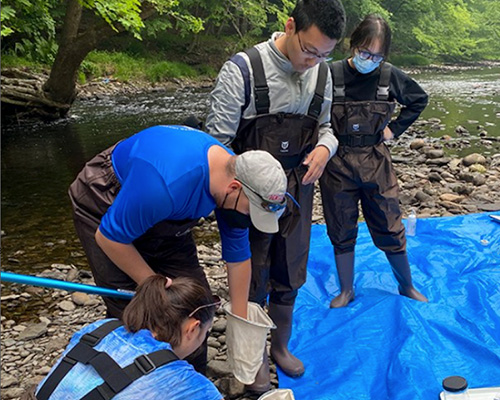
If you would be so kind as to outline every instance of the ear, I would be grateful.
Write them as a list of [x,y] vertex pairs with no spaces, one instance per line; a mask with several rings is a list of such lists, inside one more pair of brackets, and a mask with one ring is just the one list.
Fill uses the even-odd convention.
[[289,37],[296,33],[295,30],[296,27],[295,22],[293,17],[289,17],[286,23],[285,24],[285,32],[288,37]]
[[229,192],[227,193],[231,193],[233,191],[239,190],[242,186],[242,185],[238,180],[234,179],[233,179],[231,183],[230,182],[228,189],[229,187]]
[[191,341],[196,338],[197,338],[201,324],[201,322],[200,321],[193,318],[190,318],[187,322],[184,331],[186,338],[190,341]]

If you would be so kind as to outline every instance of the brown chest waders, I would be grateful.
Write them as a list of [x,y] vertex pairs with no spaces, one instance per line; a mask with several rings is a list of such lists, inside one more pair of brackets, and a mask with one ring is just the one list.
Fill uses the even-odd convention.
[[[133,280],[112,262],[95,241],[95,234],[102,218],[119,193],[121,186],[114,172],[111,159],[112,152],[116,144],[100,153],[87,163],[69,188],[69,195],[72,202],[75,228],[87,257],[96,285],[113,289],[135,290],[137,285]],[[149,266],[157,273],[173,278],[181,276],[190,277],[197,280],[209,290],[205,274],[198,261],[196,246],[190,230],[197,224],[197,220],[184,220],[182,221],[161,221],[151,228],[144,234],[135,240],[133,244]],[[123,310],[130,301],[107,297],[103,299],[106,305],[108,318],[121,318]],[[203,373],[206,368],[206,340],[200,349],[186,359],[194,365],[197,371]]]
[[[304,373],[303,363],[288,351],[288,343],[291,333],[293,308],[298,289],[305,283],[310,238],[314,185],[302,185],[301,182],[308,169],[302,164],[307,154],[314,149],[318,141],[318,118],[321,112],[328,71],[325,63],[320,64],[315,93],[309,107],[307,115],[284,113],[270,114],[269,89],[259,52],[253,48],[246,51],[252,65],[256,113],[254,118],[242,120],[232,145],[237,154],[256,149],[268,151],[280,162],[286,173],[288,181],[287,191],[300,203],[300,209],[290,202],[279,222],[279,232],[275,234],[265,234],[250,227],[250,240],[252,255],[252,277],[250,291],[250,300],[263,305],[269,293],[269,313],[278,327],[271,334],[271,355],[286,374],[297,377]],[[269,366],[265,355],[265,361],[258,373],[254,384],[246,388],[251,391],[264,392],[269,388]],[[245,80],[246,92],[249,93],[249,79],[248,68],[242,57],[238,60],[233,57],[233,61],[239,66]]]
[[[375,246],[385,252],[393,268],[394,273],[401,287],[407,287],[400,294],[416,292],[411,283],[411,277],[406,252],[406,239],[399,202],[399,189],[396,175],[393,168],[390,153],[383,141],[383,131],[390,121],[395,108],[395,103],[389,100],[389,86],[391,74],[391,65],[387,63],[382,64],[375,101],[346,101],[343,61],[332,63],[331,68],[334,90],[334,101],[332,105],[332,126],[339,141],[339,148],[336,155],[330,160],[320,180],[322,200],[328,235],[334,247],[335,257],[341,290],[340,295],[333,299],[330,306],[335,308],[345,306],[354,299],[353,281],[354,257],[354,249],[358,232],[359,202]],[[409,297],[421,300],[418,296],[408,295]]]
[[[307,154],[315,148],[318,140],[318,118],[321,112],[328,70],[325,63],[321,63],[315,92],[306,115],[286,113],[270,114],[269,110],[271,105],[265,72],[258,50],[252,48],[246,51],[250,60],[253,72],[256,117],[248,119],[242,119],[231,147],[238,155],[245,151],[258,149],[268,151],[282,164],[288,179],[288,192],[300,203],[300,209],[290,202],[279,222],[280,228],[278,234],[266,234],[250,228],[250,239],[252,255],[252,278],[250,299],[260,304],[264,303],[270,291],[270,300],[282,304],[293,304],[297,291],[305,282],[312,212],[312,204],[314,185],[302,186],[301,181],[307,170],[302,164]],[[243,58],[238,56],[231,59],[239,66],[245,80],[247,101],[244,107],[248,106],[250,89],[248,67]]]

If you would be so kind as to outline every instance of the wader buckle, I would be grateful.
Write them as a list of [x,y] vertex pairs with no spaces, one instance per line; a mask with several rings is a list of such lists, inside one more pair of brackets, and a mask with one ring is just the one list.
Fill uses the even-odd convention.
[[365,146],[365,136],[357,135],[349,135],[348,138],[348,145],[352,147],[361,147]]
[[134,360],[134,363],[137,367],[144,375],[148,374],[156,369],[156,366],[153,362],[148,356],[149,355],[141,355]]

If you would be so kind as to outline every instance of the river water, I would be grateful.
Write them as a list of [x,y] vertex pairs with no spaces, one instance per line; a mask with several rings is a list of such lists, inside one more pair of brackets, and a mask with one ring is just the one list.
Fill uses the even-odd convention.
[[[208,91],[185,89],[172,92],[159,91],[134,96],[102,97],[97,101],[77,101],[72,109],[70,118],[56,123],[44,124],[2,125],[1,167],[2,171],[1,215],[2,243],[3,248],[2,269],[14,272],[35,274],[55,263],[72,264],[84,267],[86,262],[73,229],[70,203],[66,190],[86,161],[102,150],[119,140],[151,125],[180,123],[190,112],[203,117],[206,113],[208,105]],[[476,151],[491,152],[481,146],[478,136],[478,126],[484,127],[490,136],[500,136],[500,67],[466,71],[420,73],[413,76],[430,95],[430,102],[421,119],[438,118],[446,125],[444,130],[430,131],[429,135],[437,138],[446,135],[455,136],[455,126],[462,125],[471,132],[471,145],[458,151],[460,156]]]

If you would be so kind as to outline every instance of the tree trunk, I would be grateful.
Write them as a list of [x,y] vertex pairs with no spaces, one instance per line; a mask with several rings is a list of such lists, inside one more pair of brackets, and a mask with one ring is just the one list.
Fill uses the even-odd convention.
[[[2,111],[9,113],[13,111],[16,115],[40,116],[46,119],[58,119],[67,115],[76,97],[76,80],[79,67],[89,52],[96,48],[99,42],[125,30],[122,26],[117,26],[117,31],[104,21],[92,17],[93,22],[82,32],[81,22],[83,9],[78,0],[68,0],[64,23],[60,38],[58,51],[48,79],[44,84],[39,78],[30,77],[28,82],[13,81],[6,77],[2,76]],[[141,18],[144,20],[154,15],[156,11],[150,4],[142,9]],[[4,88],[4,84],[9,86]]]

